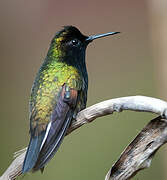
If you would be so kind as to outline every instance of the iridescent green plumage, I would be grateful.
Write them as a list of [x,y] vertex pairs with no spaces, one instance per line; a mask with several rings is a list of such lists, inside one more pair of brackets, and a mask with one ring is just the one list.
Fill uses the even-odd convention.
[[47,124],[50,120],[50,116],[58,98],[59,93],[64,83],[71,88],[75,89],[79,91],[82,87],[82,79],[77,69],[64,63],[59,62],[55,62],[53,63],[48,65],[48,68],[40,71],[39,76],[38,78],[38,75],[32,91],[31,100],[31,112],[32,112],[31,116],[32,122],[31,121],[32,127],[35,127],[37,122],[39,125],[38,124],[39,133],[42,129],[44,130],[45,129]]
[[[84,108],[86,104],[87,84],[83,87],[83,83],[87,82],[87,75],[86,68],[85,64],[81,64],[81,70],[77,67],[71,65],[64,61],[64,58],[72,58],[65,50],[66,46],[62,44],[64,40],[65,42],[66,34],[71,32],[68,28],[61,32],[57,34],[52,41],[51,46],[48,53],[46,58],[37,76],[32,89],[31,99],[30,103],[31,119],[31,125],[33,129],[37,126],[38,130],[34,133],[37,133],[46,128],[47,124],[50,120],[50,116],[56,104],[58,97],[60,91],[64,83],[71,88],[75,89],[78,91],[84,91],[86,92],[81,94],[86,97],[80,97],[84,102],[78,103],[78,107],[78,111]],[[83,77],[81,72],[84,68],[85,73]],[[86,46],[82,49],[85,50]],[[75,37],[70,36],[74,39]],[[86,80],[83,82],[84,78]],[[82,36],[84,37],[86,38],[86,36]],[[79,64],[79,58],[78,61]]]
[[30,141],[24,162],[22,172],[24,173],[31,170],[35,171],[44,168],[45,164],[51,159],[58,149],[72,120],[78,112],[86,107],[88,84],[88,78],[85,61],[85,53],[87,45],[94,39],[105,36],[115,34],[117,33],[109,33],[101,35],[92,36],[88,37],[83,35],[78,29],[72,26],[68,26],[56,34],[52,41],[46,57],[35,79],[32,89],[30,103],[30,132],[31,136]]

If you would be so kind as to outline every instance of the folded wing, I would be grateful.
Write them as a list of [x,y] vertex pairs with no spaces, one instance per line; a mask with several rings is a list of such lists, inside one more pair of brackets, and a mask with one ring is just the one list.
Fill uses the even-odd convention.
[[25,159],[23,166],[23,173],[28,171],[32,169],[34,171],[41,169],[42,170],[47,162],[52,158],[57,151],[64,137],[71,122],[75,110],[76,102],[77,104],[78,91],[74,89],[71,89],[65,85],[64,85],[60,93],[59,98],[57,102],[54,110],[52,113],[49,124],[47,126],[46,130],[42,132],[38,135],[31,138],[30,142]]

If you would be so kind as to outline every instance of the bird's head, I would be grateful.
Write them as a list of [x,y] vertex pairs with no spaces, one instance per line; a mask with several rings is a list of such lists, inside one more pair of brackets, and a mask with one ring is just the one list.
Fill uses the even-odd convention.
[[69,61],[66,63],[69,63],[71,65],[77,63],[76,60],[78,61],[81,60],[81,61],[85,59],[85,52],[87,45],[95,39],[100,38],[106,36],[113,35],[118,33],[120,32],[112,32],[104,34],[95,35],[91,36],[86,36],[81,33],[76,27],[72,26],[65,26],[61,31],[57,32],[51,42],[49,53],[52,57],[57,59],[61,61]]

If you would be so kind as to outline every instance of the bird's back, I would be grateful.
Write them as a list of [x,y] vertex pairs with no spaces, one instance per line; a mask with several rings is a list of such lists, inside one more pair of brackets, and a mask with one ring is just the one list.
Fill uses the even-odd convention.
[[[41,132],[42,128],[44,131],[46,128],[47,123],[49,123],[51,114],[57,103],[58,97],[63,85],[66,84],[71,88],[73,88],[81,91],[81,92],[81,96],[80,97],[82,102],[78,101],[78,106],[82,106],[85,107],[85,103],[87,102],[83,100],[87,97],[81,97],[87,95],[86,94],[82,92],[84,89],[82,88],[83,84],[83,81],[81,75],[80,75],[75,67],[69,66],[64,63],[59,63],[57,62],[49,65],[49,68],[41,68],[34,82],[34,84],[32,90],[30,102],[30,114],[31,128],[33,129],[38,125],[37,129],[38,128],[39,130],[35,133]],[[79,110],[83,109],[84,108],[80,107]]]

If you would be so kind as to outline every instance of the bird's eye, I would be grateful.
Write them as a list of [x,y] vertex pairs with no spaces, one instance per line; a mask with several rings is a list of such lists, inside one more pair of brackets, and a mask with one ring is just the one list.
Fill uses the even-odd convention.
[[77,39],[73,39],[71,42],[73,46],[75,46],[79,44],[79,41]]

